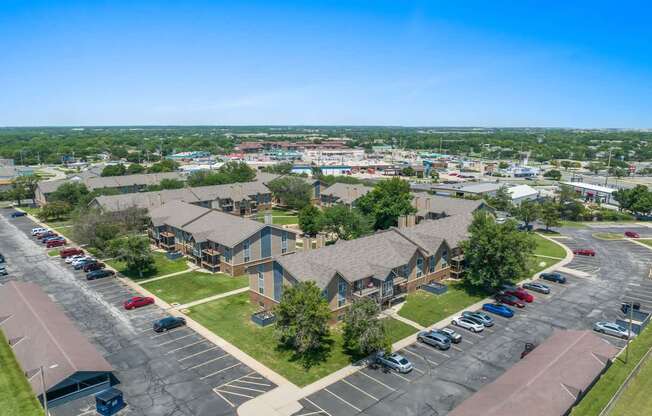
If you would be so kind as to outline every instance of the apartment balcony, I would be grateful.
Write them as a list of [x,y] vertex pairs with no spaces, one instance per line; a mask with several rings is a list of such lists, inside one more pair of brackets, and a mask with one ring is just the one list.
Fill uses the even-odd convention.
[[378,294],[380,292],[380,288],[381,287],[373,285],[375,286],[371,286],[365,287],[361,289],[357,289],[352,292],[353,296],[357,297],[358,298],[363,298]]
[[464,254],[459,255],[451,258],[450,267],[450,273],[452,278],[462,278],[465,269],[464,266]]

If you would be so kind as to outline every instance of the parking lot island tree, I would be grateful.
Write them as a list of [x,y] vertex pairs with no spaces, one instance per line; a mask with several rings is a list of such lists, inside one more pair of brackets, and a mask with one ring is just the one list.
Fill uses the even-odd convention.
[[416,209],[411,205],[412,197],[409,183],[399,178],[393,178],[388,180],[384,180],[375,185],[373,190],[358,199],[356,203],[357,206],[363,214],[373,219],[373,225],[376,230],[389,228],[393,226],[397,226],[399,217],[404,215],[416,213]]
[[330,352],[331,345],[328,341],[330,333],[328,322],[331,316],[330,310],[327,302],[323,296],[321,291],[314,282],[300,282],[295,285],[285,288],[279,304],[275,309],[276,319],[276,335],[281,347],[293,350],[298,359],[308,368],[324,360]]
[[382,321],[379,317],[380,309],[378,303],[369,298],[364,298],[353,303],[347,311],[344,318],[343,331],[343,336],[344,346],[349,352],[353,356],[363,357],[377,351],[391,352],[391,344]]
[[113,258],[120,261],[124,261],[128,269],[136,271],[142,279],[143,273],[154,267],[154,259],[150,247],[148,238],[143,236],[132,235],[111,240],[108,244],[108,252]]
[[471,285],[488,289],[496,289],[504,283],[511,282],[527,273],[528,267],[528,262],[535,250],[536,244],[533,236],[529,233],[520,232],[515,221],[508,221],[502,224],[496,223],[492,216],[483,212],[477,212],[469,228],[469,239],[462,242],[461,246],[467,263],[467,271],[465,278]]

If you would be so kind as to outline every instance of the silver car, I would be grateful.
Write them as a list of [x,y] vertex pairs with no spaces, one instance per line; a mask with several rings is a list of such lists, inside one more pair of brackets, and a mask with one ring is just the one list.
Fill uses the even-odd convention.
[[477,321],[482,324],[486,327],[490,327],[494,325],[494,321],[492,317],[485,313],[480,311],[472,312],[468,311],[464,311],[461,316]]
[[453,325],[467,329],[475,333],[482,332],[484,329],[484,325],[468,318],[463,316],[460,316],[453,319],[452,322]]
[[438,330],[438,331],[446,336],[454,343],[460,343],[462,340],[462,335],[451,329],[451,328],[446,327],[444,328]]
[[376,356],[376,363],[385,366],[401,373],[406,373],[410,372],[414,368],[411,362],[401,355],[397,353],[393,353],[388,355],[382,352],[378,352]]
[[550,292],[550,288],[546,285],[542,283],[536,282],[529,282],[522,284],[523,288],[545,294],[549,294]]
[[451,343],[450,339],[445,335],[437,331],[421,331],[417,336],[417,340],[419,341],[437,348],[441,350],[446,350],[450,349]]
[[611,322],[601,321],[594,324],[593,329],[597,332],[618,337],[625,339],[632,338],[636,335],[632,332],[630,337],[627,329],[622,326]]

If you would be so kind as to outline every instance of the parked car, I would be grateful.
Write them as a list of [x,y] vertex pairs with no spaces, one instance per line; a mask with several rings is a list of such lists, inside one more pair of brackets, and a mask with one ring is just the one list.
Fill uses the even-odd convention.
[[504,293],[500,293],[495,296],[496,301],[500,303],[506,304],[511,306],[515,306],[519,308],[523,308],[525,307],[525,303],[518,298],[514,296],[505,294]]
[[82,266],[82,270],[85,272],[88,272],[102,269],[106,267],[104,263],[99,262],[95,261],[97,262],[93,262],[87,263]]
[[89,258],[91,259],[82,259],[78,261],[73,264],[73,268],[76,270],[82,270],[85,265],[98,262],[97,261],[97,260],[93,258]]
[[530,303],[534,300],[534,296],[525,290],[521,288],[517,288],[516,290],[512,290],[506,291],[503,293],[510,295],[515,296],[521,300],[526,301],[524,302]]
[[573,249],[573,254],[577,255],[588,256],[595,256],[595,251],[591,249],[575,249],[574,251]]
[[56,233],[50,230],[48,230],[40,233],[38,233],[36,234],[36,238],[39,240],[49,237],[58,235]]
[[71,263],[71,264],[73,267],[82,262],[84,262],[93,259],[92,257],[88,256],[79,256],[78,258],[74,259]]
[[90,280],[94,280],[102,278],[109,277],[115,275],[115,272],[111,270],[104,269],[101,269],[97,270],[91,271],[86,274],[86,279],[90,281]]
[[632,238],[640,238],[640,235],[638,233],[631,231],[627,231],[623,234],[627,237]]
[[85,254],[84,253],[83,249],[70,247],[71,248],[66,248],[59,251],[59,254],[61,258],[67,258],[71,256],[81,255]]
[[483,305],[482,309],[486,311],[503,317],[510,318],[514,316],[514,311],[507,306],[500,304],[487,303]]
[[22,211],[15,211],[11,214],[11,218],[15,218],[25,216],[27,215],[27,213]]
[[46,248],[51,248],[63,246],[66,244],[66,240],[64,239],[51,239],[53,240],[49,240],[46,244]]
[[562,284],[566,284],[566,278],[560,274],[558,273],[541,273],[539,277],[542,279]]
[[462,313],[462,316],[475,320],[482,324],[486,327],[490,327],[494,325],[494,321],[492,317],[481,311],[469,312],[471,311],[466,311]]
[[69,264],[71,264],[75,261],[87,257],[83,254],[79,254],[81,255],[76,255],[70,256],[65,258],[65,262]]
[[529,282],[523,284],[523,288],[541,293],[545,294],[549,294],[550,292],[550,288],[546,285],[542,283],[536,282]]
[[456,326],[461,327],[475,333],[482,332],[484,329],[484,325],[466,317],[460,316],[452,319],[452,324]]
[[0,265],[0,275],[6,276],[7,274],[8,276],[8,271],[6,270],[6,266],[4,265]]
[[125,301],[123,305],[125,309],[129,310],[149,305],[154,303],[154,299],[150,297],[135,296]]
[[442,350],[446,350],[450,349],[451,343],[450,339],[445,335],[436,331],[423,331],[417,334],[417,339],[418,341],[432,346],[438,349]]
[[166,317],[154,322],[153,326],[154,332],[163,332],[182,326],[186,325],[186,320],[182,317]]
[[383,365],[401,373],[406,373],[410,372],[413,368],[412,363],[407,359],[398,353],[394,353],[387,355],[382,352],[376,353],[376,358],[375,360],[377,364]]
[[531,231],[533,230],[533,226],[530,224],[527,225],[523,224],[519,224],[517,228],[518,228],[519,231]]
[[627,329],[624,327],[615,323],[603,321],[599,321],[601,322],[597,322],[593,325],[593,329],[597,332],[614,336],[625,339],[632,338],[636,335],[632,332],[630,337]]
[[456,344],[461,342],[462,340],[462,335],[458,333],[452,329],[446,327],[435,331],[437,331],[443,334],[448,337],[451,341],[451,342]]
[[32,236],[36,236],[37,234],[42,233],[48,231],[48,229],[41,227],[35,227],[37,228],[33,228],[31,231]]

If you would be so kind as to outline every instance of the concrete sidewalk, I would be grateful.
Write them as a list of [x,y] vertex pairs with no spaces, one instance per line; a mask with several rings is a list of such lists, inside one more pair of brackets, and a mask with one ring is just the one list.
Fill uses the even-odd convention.
[[191,308],[191,307],[199,305],[230,296],[246,292],[249,290],[249,287],[244,287],[239,289],[215,295],[184,304],[176,306],[173,308],[178,310]]
[[139,284],[143,284],[159,280],[178,275],[186,273],[197,270],[197,268],[195,267],[189,267],[189,268],[182,271],[172,273],[165,275],[139,281]]

